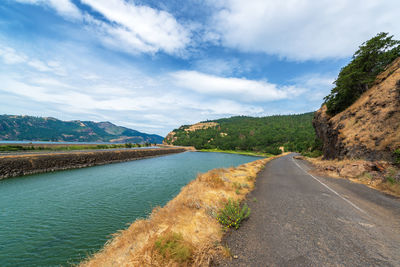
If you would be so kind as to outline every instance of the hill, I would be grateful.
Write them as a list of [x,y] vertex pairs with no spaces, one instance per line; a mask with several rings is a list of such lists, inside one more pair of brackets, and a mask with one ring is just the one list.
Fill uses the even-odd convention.
[[298,115],[280,115],[264,117],[250,117],[240,116],[203,122],[192,125],[185,125],[169,133],[163,143],[178,145],[194,146],[198,149],[212,149],[257,151],[275,154],[279,154],[282,146],[287,150],[294,151],[304,151],[310,149],[315,146],[315,133],[312,124],[312,119],[315,113],[312,112]]
[[376,78],[372,86],[365,92],[351,105],[343,111],[333,116],[328,115],[326,105],[317,111],[313,123],[317,134],[323,143],[323,154],[326,159],[345,158],[356,158],[370,160],[395,160],[400,147],[400,57],[395,60],[381,73]]
[[127,128],[115,125],[109,122],[77,121],[63,121],[50,117],[17,116],[11,115],[0,115],[0,140],[23,141],[57,141],[80,142],[106,142],[155,143],[161,143],[163,139],[160,135],[148,134]]

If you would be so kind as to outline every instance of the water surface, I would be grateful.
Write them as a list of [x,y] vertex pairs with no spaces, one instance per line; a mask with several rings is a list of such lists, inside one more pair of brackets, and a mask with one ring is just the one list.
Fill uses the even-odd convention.
[[66,265],[78,262],[87,255],[100,249],[109,238],[111,234],[125,228],[138,217],[146,217],[155,206],[164,205],[177,194],[183,186],[196,177],[199,172],[205,172],[213,168],[235,166],[258,159],[254,157],[233,154],[215,153],[186,152],[160,157],[80,169],[41,174],[15,178],[0,181],[0,266],[53,266]]

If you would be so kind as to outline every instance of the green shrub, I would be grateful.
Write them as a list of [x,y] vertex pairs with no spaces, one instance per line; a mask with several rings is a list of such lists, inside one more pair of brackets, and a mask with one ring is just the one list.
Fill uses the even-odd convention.
[[344,110],[356,101],[361,95],[363,93],[368,90],[375,80],[376,76],[385,69],[385,67],[398,57],[400,56],[400,41],[391,39],[394,37],[392,36],[388,36],[388,33],[382,32],[362,44],[352,57],[352,61],[346,66],[342,68],[334,84],[337,85],[332,89],[330,94],[324,98],[327,106],[327,113],[330,115],[335,115]]
[[225,226],[225,228],[233,228],[237,229],[240,227],[240,223],[244,220],[248,218],[250,214],[250,208],[245,204],[241,208],[239,201],[236,201],[229,199],[224,208],[219,211],[217,218],[218,222]]
[[192,255],[192,248],[188,242],[183,239],[182,234],[171,232],[161,236],[155,241],[155,246],[158,251],[163,257],[167,259],[171,259],[177,262],[182,263],[187,261],[191,259]]
[[394,151],[395,162],[396,164],[400,164],[400,148]]

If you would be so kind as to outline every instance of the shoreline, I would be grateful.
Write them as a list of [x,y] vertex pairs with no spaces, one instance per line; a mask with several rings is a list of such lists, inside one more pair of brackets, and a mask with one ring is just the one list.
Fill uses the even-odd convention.
[[94,166],[135,160],[189,151],[185,148],[153,148],[151,149],[114,150],[105,151],[107,150],[95,151],[71,152],[55,153],[33,154],[11,155],[4,155],[0,156],[0,180],[8,178],[16,177],[40,173],[89,167]]
[[220,153],[237,154],[251,156],[263,157],[267,158],[277,156],[277,155],[270,154],[266,153],[249,151],[233,150],[229,150],[211,149],[201,149],[196,151],[201,152],[215,152]]
[[[217,221],[217,214],[230,198],[235,201],[243,201],[249,192],[253,190],[258,173],[263,169],[268,162],[280,156],[276,156],[257,160],[235,167],[214,169],[202,174],[182,188],[179,194],[163,207],[156,207],[147,219],[139,219],[135,221],[126,229],[119,231],[106,243],[102,249],[82,262],[79,266],[88,266],[92,267],[105,266],[207,266],[218,257],[229,254],[229,252],[221,243],[225,228]],[[185,252],[185,257],[177,259],[161,252],[159,247],[160,241],[169,239]]]

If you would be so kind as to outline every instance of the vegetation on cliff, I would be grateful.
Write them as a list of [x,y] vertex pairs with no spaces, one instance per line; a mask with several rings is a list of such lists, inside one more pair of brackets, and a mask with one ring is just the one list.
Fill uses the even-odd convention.
[[388,36],[388,33],[381,32],[371,39],[363,43],[355,53],[352,58],[351,62],[346,66],[342,68],[334,84],[336,85],[328,96],[325,97],[325,101],[327,108],[327,113],[332,116],[339,113],[344,110],[352,104],[365,92],[369,89],[374,82],[378,74],[382,72],[385,68],[388,65],[400,56],[400,41],[396,40],[393,40],[393,36]]
[[0,140],[8,140],[17,141],[21,140],[36,141],[58,141],[81,142],[118,142],[141,143],[161,143],[164,138],[158,135],[148,134],[127,128],[115,125],[109,122],[75,121],[62,121],[54,118],[48,117],[16,116],[8,115],[0,115]]
[[208,121],[210,127],[197,127],[194,129],[187,125],[179,128],[170,133],[164,141],[170,144],[186,146],[193,146],[197,149],[210,149],[231,150],[254,151],[276,154],[281,154],[280,147],[284,147],[286,151],[304,151],[309,150],[317,146],[314,130],[312,124],[312,119],[315,113],[311,112],[309,113],[294,115],[280,115],[264,117],[249,117],[241,116]]

